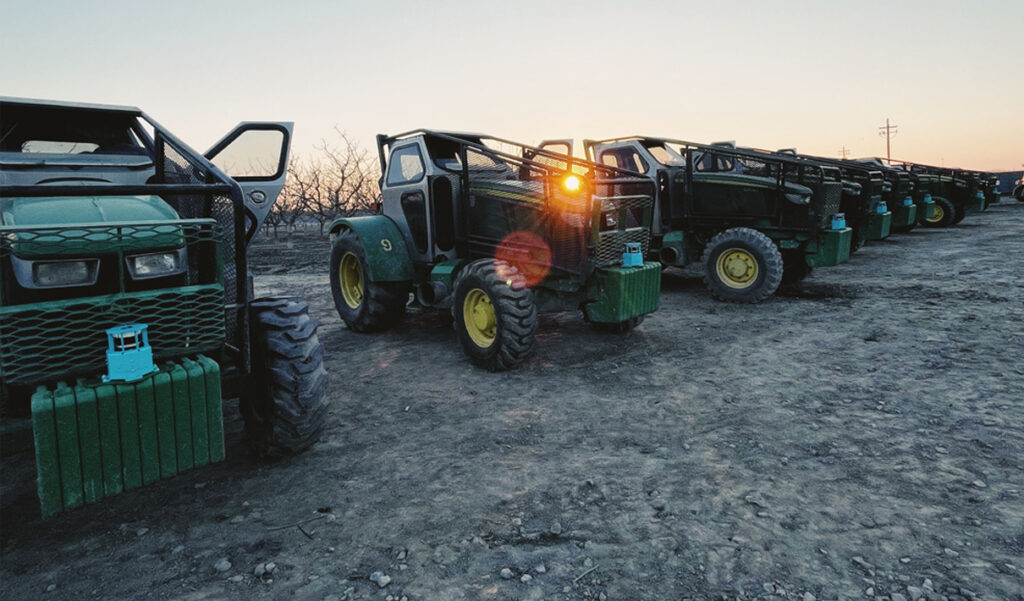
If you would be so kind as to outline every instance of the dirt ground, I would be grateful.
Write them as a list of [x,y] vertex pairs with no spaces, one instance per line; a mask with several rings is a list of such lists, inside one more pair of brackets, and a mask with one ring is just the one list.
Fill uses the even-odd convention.
[[754,307],[712,301],[695,273],[665,272],[661,309],[628,335],[599,334],[573,313],[545,316],[536,355],[517,371],[494,374],[475,369],[462,353],[448,321],[437,313],[412,314],[393,331],[367,336],[348,331],[332,308],[326,272],[327,241],[315,238],[259,243],[253,252],[258,291],[304,295],[321,321],[320,337],[327,349],[333,404],[322,442],[303,456],[270,464],[249,461],[236,403],[227,403],[229,460],[42,522],[34,505],[31,456],[5,460],[0,598],[7,600],[59,599],[302,600],[697,600],[743,599],[1024,600],[1024,204],[1006,200],[950,230],[919,230],[868,245],[843,266],[816,270],[805,283]]

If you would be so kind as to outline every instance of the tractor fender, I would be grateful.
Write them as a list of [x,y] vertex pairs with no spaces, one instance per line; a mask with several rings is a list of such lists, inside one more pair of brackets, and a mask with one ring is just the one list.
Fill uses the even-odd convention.
[[366,216],[336,219],[329,226],[329,234],[333,237],[346,230],[352,231],[358,238],[366,254],[369,279],[375,282],[397,282],[412,281],[414,277],[413,265],[401,232],[391,219],[383,215]]

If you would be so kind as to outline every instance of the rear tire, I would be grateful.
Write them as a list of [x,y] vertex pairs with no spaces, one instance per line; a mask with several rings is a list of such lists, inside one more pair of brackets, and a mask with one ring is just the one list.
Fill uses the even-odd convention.
[[932,228],[942,228],[951,226],[956,215],[956,210],[952,202],[943,197],[933,196],[932,200],[936,205],[934,209],[935,213],[931,219],[923,217],[918,221],[923,227]]
[[323,364],[323,348],[317,336],[317,322],[309,316],[307,303],[285,298],[256,299],[250,303],[252,367],[253,384],[249,394],[240,399],[240,407],[253,449],[259,457],[279,457],[298,453],[310,447],[319,437],[324,427],[328,403],[326,392],[328,380]]
[[790,285],[798,283],[802,281],[811,274],[813,268],[807,264],[806,259],[803,252],[796,250],[788,250],[782,252],[783,266],[783,273],[781,283],[785,285]]
[[759,231],[747,228],[734,228],[721,232],[713,237],[707,246],[702,259],[705,269],[704,280],[713,297],[723,301],[747,303],[758,303],[774,293],[781,282],[783,271],[783,262],[779,249],[771,239]]
[[482,259],[470,263],[458,274],[454,287],[454,301],[451,310],[455,328],[463,348],[474,364],[490,371],[500,371],[518,366],[534,351],[538,326],[538,314],[533,292],[527,287],[525,277],[510,263],[493,259]]
[[954,205],[954,207],[956,214],[952,221],[952,225],[959,224],[966,216],[966,206],[958,206]]
[[337,312],[349,329],[359,332],[372,332],[387,329],[399,321],[403,315],[408,301],[410,287],[408,282],[374,282],[370,280],[368,264],[364,248],[355,233],[350,230],[344,230],[337,237],[332,247],[330,267],[331,290]]

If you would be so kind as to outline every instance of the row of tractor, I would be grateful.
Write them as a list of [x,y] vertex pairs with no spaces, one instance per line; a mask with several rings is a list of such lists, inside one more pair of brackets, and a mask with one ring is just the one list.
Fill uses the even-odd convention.
[[450,312],[461,344],[474,363],[488,370],[508,369],[522,362],[535,346],[539,312],[577,310],[598,329],[626,333],[659,307],[661,270],[702,263],[708,290],[718,300],[755,304],[770,296],[783,284],[797,284],[815,268],[841,265],[866,243],[920,227],[949,227],[999,201],[998,179],[992,174],[880,159],[840,160],[802,154],[793,149],[773,151],[739,147],[734,143],[699,144],[676,139],[638,136],[584,141],[585,159],[574,156],[573,140],[551,140],[534,147],[484,135],[420,130],[377,138],[382,200],[378,214],[338,219],[329,228],[333,240],[330,269],[331,287],[337,311],[350,329],[360,332],[382,331],[397,322],[406,311],[434,308]]
[[[41,514],[52,515],[225,458],[223,399],[237,398],[253,452],[260,457],[298,453],[313,444],[323,430],[328,403],[323,347],[305,302],[290,298],[255,298],[246,252],[284,185],[292,123],[244,122],[205,153],[195,151],[138,108],[0,97],[0,450],[7,454],[34,447]],[[536,344],[539,312],[577,310],[599,329],[625,333],[658,308],[662,268],[701,262],[710,293],[721,300],[757,303],[786,282],[799,282],[815,268],[841,264],[863,243],[917,227],[947,227],[996,200],[999,194],[986,175],[890,161],[838,161],[798,154],[641,136],[585,142],[586,159],[575,156],[571,140],[550,141],[534,147],[487,136],[420,130],[376,139],[382,171],[380,211],[331,224],[330,284],[337,310],[351,331],[369,332],[391,327],[405,312],[433,308],[450,312],[461,343],[474,363],[491,370],[511,369],[529,357]]]

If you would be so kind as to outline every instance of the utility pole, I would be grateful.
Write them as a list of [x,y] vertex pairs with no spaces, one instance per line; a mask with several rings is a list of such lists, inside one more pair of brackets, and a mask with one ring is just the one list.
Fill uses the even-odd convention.
[[890,138],[897,134],[897,125],[890,125],[889,118],[886,118],[886,125],[878,128],[880,136],[885,136],[887,149],[887,160],[891,160],[891,153]]
[[838,151],[840,158],[845,160],[849,155],[851,151],[843,145],[842,149]]

